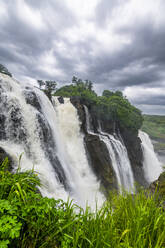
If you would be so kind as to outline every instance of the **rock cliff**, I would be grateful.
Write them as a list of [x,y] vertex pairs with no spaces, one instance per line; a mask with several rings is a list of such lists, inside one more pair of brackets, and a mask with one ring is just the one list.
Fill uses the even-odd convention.
[[[98,178],[99,178],[105,188],[116,188],[117,186],[116,177],[113,169],[111,160],[109,159],[107,147],[105,145],[97,136],[98,125],[98,121],[92,110],[90,105],[88,102],[84,101],[78,97],[72,97],[71,100],[72,103],[77,109],[81,123],[81,128],[84,134],[85,134],[84,139],[86,146],[87,151],[91,165]],[[148,184],[144,176],[143,165],[143,155],[141,147],[141,141],[138,136],[137,132],[134,132],[128,129],[126,129],[120,126],[120,123],[116,123],[114,128],[114,123],[110,121],[104,120],[100,120],[103,131],[111,134],[115,133],[118,137],[125,144],[131,164],[135,180],[138,185],[147,186]],[[91,116],[91,124],[96,135],[88,134],[86,127],[86,118],[84,109],[83,105],[87,105]]]

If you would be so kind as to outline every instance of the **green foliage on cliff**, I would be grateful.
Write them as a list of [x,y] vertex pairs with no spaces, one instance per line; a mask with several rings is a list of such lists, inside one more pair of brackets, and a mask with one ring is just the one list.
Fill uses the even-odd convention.
[[97,94],[92,90],[90,90],[84,85],[86,84],[81,84],[79,85],[68,85],[61,88],[56,91],[55,95],[58,96],[69,97],[74,96],[78,96],[84,99],[88,99],[91,102],[95,102],[97,98]]
[[18,248],[84,248],[100,247],[119,248],[123,247],[145,248],[152,247],[156,248],[165,247],[165,213],[162,206],[162,203],[156,195],[149,194],[143,190],[135,195],[127,194],[122,195],[112,194],[103,207],[92,214],[87,207],[86,211],[70,203],[65,203],[61,200],[49,199],[40,195],[36,186],[41,186],[38,177],[34,171],[28,171],[23,173],[17,172],[13,174],[7,170],[8,159],[6,159],[0,167],[0,247],[5,248],[9,247]]
[[139,110],[129,103],[129,102],[126,98],[118,96],[119,95],[114,95],[110,97],[98,97],[98,101],[95,106],[95,109],[99,114],[102,119],[105,119],[115,121],[121,124],[120,125],[120,126],[132,129],[133,130],[137,130],[141,127],[143,119],[141,114],[140,110]]
[[87,82],[82,82],[82,80],[75,79],[77,80],[71,80],[75,83],[73,84],[62,87],[56,91],[55,95],[58,96],[68,97],[75,96],[81,98],[82,102],[87,105],[90,106],[91,111],[99,118],[105,120],[109,120],[114,122],[118,122],[122,127],[128,128],[134,131],[136,131],[141,127],[143,120],[143,118],[141,114],[141,111],[130,104],[128,100],[123,96],[122,92],[118,91],[114,92],[108,90],[104,90],[102,96],[98,96],[92,89]]

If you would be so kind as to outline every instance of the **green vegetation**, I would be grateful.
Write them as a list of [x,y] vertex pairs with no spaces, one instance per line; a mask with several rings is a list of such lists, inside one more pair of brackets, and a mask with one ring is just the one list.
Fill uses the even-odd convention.
[[142,128],[143,131],[149,134],[149,135],[153,140],[157,141],[154,145],[155,151],[160,152],[161,152],[165,153],[165,116],[151,115],[144,115],[144,120]]
[[43,85],[44,87],[44,91],[46,95],[47,95],[50,100],[51,100],[51,97],[54,92],[55,92],[57,84],[55,81],[48,80],[46,81],[41,80],[37,80],[38,85],[39,83],[39,88],[41,89]]
[[129,194],[121,195],[112,194],[103,207],[92,214],[87,207],[85,211],[71,203],[65,203],[60,200],[49,199],[41,196],[37,188],[41,184],[35,172],[31,171],[20,173],[19,168],[15,174],[13,174],[7,170],[8,162],[6,158],[0,167],[0,247],[3,248],[78,248],[109,248],[161,248],[165,247],[165,213],[162,206],[162,203],[156,195],[152,195],[142,191],[134,195]]
[[160,197],[165,201],[165,172],[163,172],[160,176],[156,183],[156,187],[158,188]]
[[12,77],[12,75],[4,65],[0,64],[0,73],[2,73],[7,75],[11,77]]
[[89,81],[87,79],[84,83],[81,79],[74,78],[73,76],[72,83],[73,84],[65,86],[57,90],[55,94],[56,96],[60,96],[67,97],[76,96],[80,98],[82,102],[88,106],[90,106],[90,108],[93,113],[97,118],[114,122],[114,124],[119,123],[120,126],[123,127],[131,129],[132,131],[136,131],[140,128],[142,124],[143,118],[141,114],[141,111],[130,104],[129,102],[123,95],[121,91],[112,92],[108,90],[104,90],[102,96],[98,96],[94,91],[92,88],[93,84]]
[[144,120],[142,128],[143,131],[147,132],[152,139],[158,140],[160,139],[165,141],[165,116],[151,115],[144,115]]

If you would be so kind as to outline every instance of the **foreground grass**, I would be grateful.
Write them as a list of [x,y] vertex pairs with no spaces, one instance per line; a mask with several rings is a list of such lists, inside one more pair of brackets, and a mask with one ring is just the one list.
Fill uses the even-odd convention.
[[7,158],[0,167],[0,248],[10,247],[15,248],[70,248],[82,248],[91,247],[102,248],[107,247],[116,248],[120,247],[127,248],[152,248],[158,248],[165,247],[165,213],[163,209],[162,204],[156,195],[152,195],[142,191],[133,196],[128,194],[122,196],[117,194],[111,195],[109,199],[102,208],[94,213],[91,213],[88,207],[84,210],[74,205],[71,202],[65,203],[59,200],[44,198],[40,195],[36,187],[40,186],[40,182],[34,171],[30,171],[23,173],[18,172],[13,174],[7,170]]

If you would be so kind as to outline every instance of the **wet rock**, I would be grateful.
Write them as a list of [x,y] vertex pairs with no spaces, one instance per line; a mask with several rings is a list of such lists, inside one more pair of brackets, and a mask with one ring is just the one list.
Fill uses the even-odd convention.
[[93,128],[93,131],[96,133],[98,133],[98,119],[95,114],[94,110],[93,110],[91,105],[89,101],[87,99],[83,99],[79,97],[75,96],[74,96],[70,98],[71,103],[76,107],[78,112],[79,118],[82,124],[81,123],[82,131],[86,133],[87,133],[86,126],[86,117],[84,108],[84,104],[87,107],[90,113],[91,117],[91,124]]
[[85,112],[82,101],[80,97],[71,97],[70,100],[73,105],[74,105],[77,110],[78,114],[81,124],[81,131],[85,133],[85,134],[87,133],[86,126],[86,117]]
[[136,183],[142,186],[146,187],[148,186],[148,182],[146,180],[144,176],[143,163],[143,154],[141,146],[141,141],[139,137],[137,132],[134,132],[129,129],[126,129],[120,126],[120,123],[117,122],[115,125],[115,129],[114,127],[114,123],[109,121],[104,120],[104,121],[100,122],[102,123],[102,127],[104,131],[110,133],[111,135],[115,131],[116,135],[117,134],[119,133],[118,137],[120,140],[120,136],[126,147],[128,155],[131,165],[135,181],[136,181]]
[[35,108],[40,112],[41,112],[41,107],[38,99],[35,93],[35,92],[29,90],[25,90],[27,91],[24,91],[24,95],[26,100],[26,103],[31,105]]
[[62,96],[61,96],[57,98],[59,102],[59,103],[64,104],[64,100]]
[[104,142],[100,140],[98,136],[96,135],[87,134],[85,137],[85,141],[88,157],[91,164],[92,169],[101,183],[103,185],[106,192],[108,195],[109,190],[114,188],[117,189],[117,181],[114,170],[113,171],[112,163],[110,159],[108,150]]
[[0,114],[0,140],[5,139],[6,139],[5,124],[6,118],[4,114]]
[[26,140],[26,130],[24,126],[23,118],[21,112],[21,110],[17,107],[13,105],[11,106],[10,107],[9,113],[8,115],[8,119],[6,123],[7,123],[8,128],[6,132],[6,136],[11,140],[15,141],[16,143],[25,142]]
[[139,137],[138,138],[138,133],[135,133],[130,130],[120,128],[121,134],[123,138],[125,146],[126,146],[128,154],[131,164],[134,176],[136,182],[142,186],[146,187],[148,186],[148,182],[146,180],[144,175],[143,164],[143,154],[141,146],[141,141]]
[[38,113],[37,116],[39,126],[38,131],[39,129],[39,135],[41,142],[42,149],[43,149],[47,158],[48,158],[52,165],[57,176],[57,181],[58,179],[60,183],[63,184],[65,189],[68,190],[70,189],[69,186],[65,173],[61,164],[56,154],[56,144],[54,143],[53,136],[51,129],[47,121],[41,113]]

